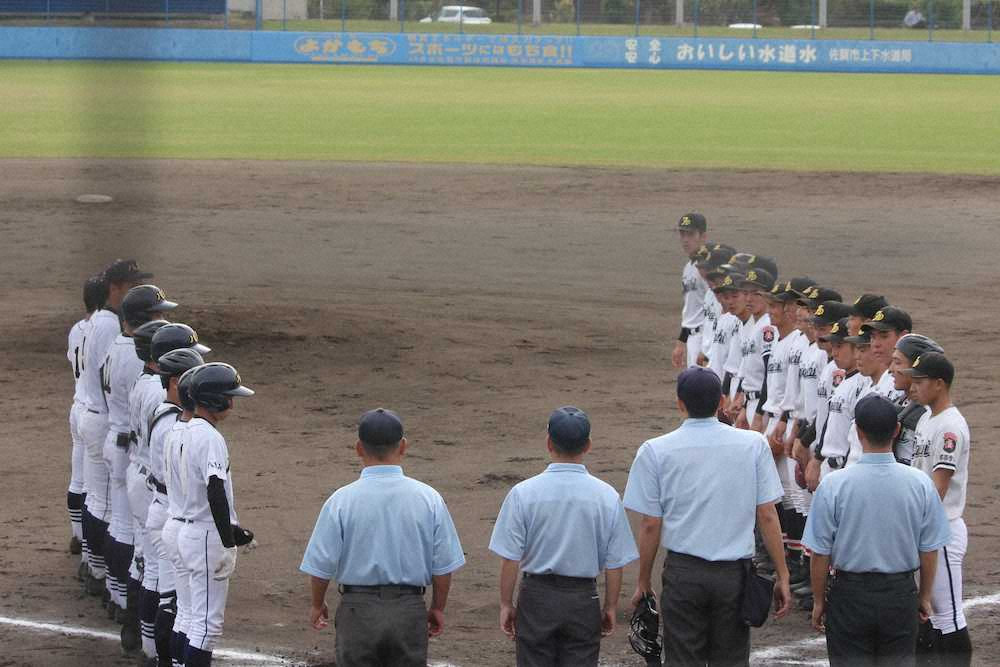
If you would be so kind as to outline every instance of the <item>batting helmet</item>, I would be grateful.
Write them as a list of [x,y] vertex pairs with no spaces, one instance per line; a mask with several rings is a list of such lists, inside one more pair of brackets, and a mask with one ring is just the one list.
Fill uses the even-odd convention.
[[194,403],[215,412],[220,412],[230,408],[230,398],[237,396],[252,396],[256,392],[246,387],[242,386],[241,379],[236,369],[227,363],[214,362],[199,366],[191,380],[189,394]]
[[183,373],[178,381],[178,398],[183,409],[192,412],[195,410],[195,404],[191,398],[190,393],[191,382],[198,367],[195,367]]
[[132,336],[135,346],[136,354],[142,361],[147,362],[151,360],[151,356],[150,352],[151,342],[158,330],[170,323],[165,320],[153,320],[142,325],[133,330]]
[[178,304],[167,300],[162,290],[154,285],[138,285],[127,292],[121,303],[121,311],[123,319],[130,327],[135,328],[151,320],[154,313],[167,311],[176,308]]
[[167,353],[173,350],[185,348],[193,349],[202,355],[210,352],[210,348],[199,343],[197,334],[190,326],[180,323],[172,323],[158,330],[152,339],[150,353],[152,359],[157,360]]
[[912,362],[925,353],[930,352],[943,353],[944,351],[940,345],[928,337],[920,334],[914,334],[910,333],[903,336],[898,340],[895,347]]
[[179,348],[168,352],[157,359],[159,374],[164,388],[167,388],[170,377],[177,377],[182,375],[189,370],[205,363],[203,358],[199,352],[192,348]]

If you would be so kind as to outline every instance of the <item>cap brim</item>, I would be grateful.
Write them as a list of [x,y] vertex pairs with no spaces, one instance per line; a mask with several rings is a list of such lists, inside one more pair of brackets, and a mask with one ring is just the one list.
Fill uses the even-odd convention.
[[174,308],[178,307],[178,304],[171,301],[165,300],[147,309],[150,312],[161,312],[174,309]]
[[843,342],[849,343],[857,345],[870,345],[872,341],[861,336],[849,336],[843,338]]
[[930,377],[929,375],[919,369],[910,368],[906,368],[899,371],[904,374],[911,376],[913,378]]
[[896,329],[896,327],[890,323],[883,321],[879,322],[873,321],[867,321],[862,325],[862,329],[869,329],[881,331],[888,331]]
[[211,348],[207,346],[200,343],[197,343],[191,348],[200,354],[206,354],[211,352]]
[[817,339],[826,342],[845,342],[847,338],[839,335],[828,335],[826,336],[821,336]]
[[255,395],[255,392],[251,389],[244,386],[240,386],[225,393],[228,395],[236,397],[247,397]]

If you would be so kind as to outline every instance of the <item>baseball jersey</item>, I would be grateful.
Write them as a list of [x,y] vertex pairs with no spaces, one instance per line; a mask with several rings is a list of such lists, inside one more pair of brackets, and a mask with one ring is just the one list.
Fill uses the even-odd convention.
[[706,357],[710,357],[714,343],[715,334],[717,330],[719,318],[723,315],[723,309],[713,290],[706,289],[703,303],[704,321],[702,333],[702,352]]
[[[834,458],[847,457],[850,451],[849,432],[852,428],[854,409],[858,400],[868,387],[871,381],[856,370],[846,373],[839,369],[834,374],[834,382],[836,386],[829,402],[829,412],[821,441],[822,455],[826,458]],[[839,383],[835,380],[838,374],[843,374],[843,379]]]
[[815,453],[821,441],[829,416],[829,402],[834,390],[842,381],[845,374],[839,369],[834,361],[830,359],[823,368],[817,382],[816,401],[816,419],[815,423],[816,437],[810,449]]
[[428,586],[434,577],[449,574],[464,565],[465,558],[453,521],[442,497],[430,486],[404,475],[401,466],[377,465],[363,468],[360,479],[336,490],[325,503],[318,517],[300,566],[301,570],[310,575],[348,585],[401,585]]
[[[738,377],[740,366],[742,362],[744,341],[750,336],[754,328],[756,320],[751,314],[746,321],[739,322],[739,326],[731,340],[724,367],[724,371],[731,374],[734,378]],[[737,382],[733,382],[734,388]]]
[[[200,417],[195,417],[188,423],[188,427],[181,432],[180,439],[181,508],[179,517],[198,523],[215,523],[207,497],[209,478],[216,477],[222,481],[229,507],[230,523],[234,525],[238,523],[235,507],[232,481],[230,477],[230,465],[228,448],[224,437],[211,423]],[[173,495],[168,486],[168,498]]]
[[82,399],[88,410],[106,415],[108,409],[103,384],[102,369],[110,347],[121,331],[118,315],[111,310],[102,309],[97,311],[91,316],[83,351],[82,378]]
[[704,309],[704,299],[708,286],[702,278],[692,259],[684,267],[682,274],[682,286],[683,298],[682,321],[681,326],[690,329],[694,329],[702,326],[705,318]]
[[616,490],[609,484],[591,475],[583,464],[552,463],[540,474],[519,483],[512,488],[503,502],[490,540],[489,549],[504,559],[520,561],[520,570],[532,574],[552,574],[583,578],[596,578],[603,570],[621,568],[639,557],[624,508]]
[[129,398],[132,388],[143,369],[143,362],[136,356],[133,338],[120,333],[114,340],[102,365],[102,380],[108,412],[109,425],[112,432],[129,434],[130,428]]
[[130,460],[135,461],[148,468],[151,464],[149,448],[149,424],[154,412],[166,399],[166,394],[159,376],[144,368],[134,386],[129,397],[130,423],[130,432],[135,434],[135,440],[130,450]]
[[915,402],[906,400],[899,411],[900,432],[894,445],[894,453],[898,461],[907,465],[911,465],[916,435],[916,428],[927,409],[923,406]]
[[168,490],[168,512],[171,517],[184,518],[182,514],[186,481],[183,463],[184,445],[183,436],[191,423],[178,420],[166,432],[163,437],[163,481]]
[[151,427],[148,440],[150,474],[161,484],[167,485],[165,463],[167,437],[174,429],[175,425],[179,424],[180,407],[168,402],[164,402],[157,407],[150,421]]
[[913,455],[911,465],[932,476],[934,471],[939,469],[952,471],[953,473],[943,500],[946,512],[949,520],[961,517],[964,511],[967,491],[969,458],[971,441],[969,428],[965,419],[956,407],[952,406],[933,416],[929,410],[923,415],[917,425]]
[[796,402],[795,413],[798,418],[805,419],[807,423],[816,423],[817,416],[819,376],[821,371],[828,362],[826,352],[818,347],[815,342],[808,345],[801,357],[799,368],[799,392]]
[[727,312],[720,315],[715,325],[715,332],[712,338],[710,350],[708,354],[709,361],[708,368],[712,370],[722,379],[725,374],[733,339],[738,336],[742,324],[737,316]]
[[[772,343],[767,363],[766,375],[768,392],[765,403],[762,410],[776,416],[780,415],[781,406],[784,401],[788,378],[788,372],[793,345],[800,332],[794,330],[784,337],[780,337],[780,332],[773,326],[774,333],[778,338]],[[764,342],[766,342],[766,330],[765,335]]]
[[742,359],[738,373],[739,380],[742,384],[743,391],[750,392],[760,392],[764,385],[766,374],[764,356],[770,355],[773,344],[779,339],[777,328],[770,325],[770,319],[768,314],[764,314],[760,319],[756,320],[747,337],[743,340],[741,349]]
[[875,392],[882,396],[899,405],[906,399],[906,392],[896,389],[895,387],[893,374],[887,369],[880,377],[878,381],[875,385]]
[[68,334],[68,341],[67,356],[74,375],[74,403],[83,403],[83,384],[82,380],[83,356],[85,349],[86,332],[89,327],[89,320],[85,318],[73,325]]

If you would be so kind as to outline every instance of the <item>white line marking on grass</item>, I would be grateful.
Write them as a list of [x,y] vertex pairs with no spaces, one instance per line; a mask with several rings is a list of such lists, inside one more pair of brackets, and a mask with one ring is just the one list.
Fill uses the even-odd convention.
[[[77,626],[33,621],[28,619],[0,616],[0,625],[5,625],[22,628],[33,631],[61,634],[71,636],[120,641],[120,636],[116,633],[98,630]],[[261,653],[231,649],[215,649],[213,656],[229,660],[256,665],[267,665],[289,667],[297,664],[280,657]]]

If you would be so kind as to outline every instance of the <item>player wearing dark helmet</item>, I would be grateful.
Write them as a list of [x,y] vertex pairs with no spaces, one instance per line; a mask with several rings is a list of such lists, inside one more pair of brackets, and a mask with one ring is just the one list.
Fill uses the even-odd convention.
[[912,459],[916,425],[926,411],[925,407],[914,400],[910,393],[912,382],[911,374],[906,372],[921,355],[927,352],[944,353],[943,348],[930,338],[919,334],[906,334],[897,340],[891,355],[890,371],[893,377],[894,387],[903,397],[900,406],[899,420],[901,427],[893,448],[897,461],[909,465]]
[[[189,392],[195,407],[195,415],[180,437],[178,464],[181,468],[182,479],[180,516],[174,517],[183,524],[177,539],[181,560],[189,572],[191,604],[190,615],[185,627],[188,644],[184,663],[189,667],[205,667],[212,662],[212,651],[222,634],[224,613],[230,577],[235,568],[237,547],[252,542],[253,534],[240,526],[234,506],[228,448],[224,438],[217,428],[232,411],[234,397],[252,396],[254,392],[243,385],[237,370],[228,364],[214,362],[193,369]],[[168,486],[168,498],[174,491]]]

